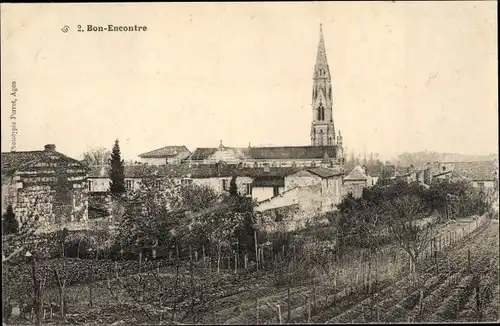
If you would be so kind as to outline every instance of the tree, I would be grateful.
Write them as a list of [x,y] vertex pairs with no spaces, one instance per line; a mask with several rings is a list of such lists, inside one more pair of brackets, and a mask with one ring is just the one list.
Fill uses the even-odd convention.
[[232,196],[237,196],[238,194],[237,186],[236,182],[236,178],[234,175],[231,179],[230,183],[229,194]]
[[3,217],[2,224],[3,234],[14,234],[18,233],[19,229],[19,225],[14,213],[12,205],[8,205],[5,213]]
[[435,229],[433,221],[429,219],[429,223],[423,223],[426,212],[425,208],[419,197],[408,195],[404,195],[386,202],[385,209],[389,216],[388,223],[390,231],[392,235],[401,249],[409,254],[412,265],[411,272],[415,272],[415,265],[419,257],[433,239]]
[[141,181],[139,189],[131,192],[124,204],[124,210],[119,230],[119,242],[122,247],[132,247],[150,245],[156,243],[161,246],[169,246],[172,240],[172,236],[168,231],[178,226],[184,216],[181,207],[180,189],[169,179],[159,179],[152,175],[146,172]]
[[124,194],[126,190],[125,187],[125,183],[124,178],[125,180],[124,169],[124,162],[121,158],[119,143],[118,138],[114,144],[110,160],[111,170],[110,176],[111,180],[110,191],[113,195],[120,196]]
[[111,152],[104,147],[93,147],[86,149],[86,150],[83,154],[83,162],[90,166],[97,165],[101,165],[108,162],[111,155]]

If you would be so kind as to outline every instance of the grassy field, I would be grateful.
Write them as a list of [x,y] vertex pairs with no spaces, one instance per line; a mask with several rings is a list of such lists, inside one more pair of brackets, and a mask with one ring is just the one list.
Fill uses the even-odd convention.
[[[384,246],[379,255],[366,259],[366,255],[362,250],[352,251],[338,266],[326,263],[327,269],[318,272],[315,278],[307,278],[294,284],[289,288],[276,285],[275,275],[270,271],[259,274],[241,271],[237,274],[228,270],[222,270],[220,274],[199,266],[189,273],[189,265],[180,266],[177,282],[173,267],[161,267],[157,270],[127,276],[124,271],[117,280],[112,269],[104,271],[111,279],[92,282],[92,307],[90,307],[90,291],[88,282],[76,282],[65,289],[68,306],[66,321],[72,324],[137,324],[204,323],[249,324],[278,323],[281,311],[281,322],[299,323],[310,322],[318,323],[369,322],[489,321],[498,319],[499,286],[498,281],[498,220],[488,220],[481,226],[476,220],[463,219],[441,228],[443,236],[442,247],[435,259],[430,255],[418,265],[418,273],[410,278],[408,257],[393,245]],[[46,292],[46,302],[58,302],[59,294],[56,286]],[[53,318],[47,310],[44,324],[62,323],[55,310]],[[475,294],[477,286],[482,299],[478,310]],[[27,324],[27,320],[11,319],[8,324]],[[467,235],[470,225],[475,230]],[[468,262],[469,251],[471,259],[470,270]]]

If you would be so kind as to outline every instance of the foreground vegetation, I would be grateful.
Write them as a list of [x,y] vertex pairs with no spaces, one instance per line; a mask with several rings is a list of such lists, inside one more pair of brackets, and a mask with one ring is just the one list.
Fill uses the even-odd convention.
[[[17,305],[37,323],[48,323],[63,319],[71,323],[112,323],[120,320],[124,323],[259,323],[270,322],[383,321],[420,320],[430,314],[435,320],[484,319],[492,317],[491,297],[498,296],[498,284],[480,287],[479,293],[489,293],[482,302],[481,313],[466,313],[473,304],[469,290],[477,284],[487,284],[498,268],[498,259],[488,248],[498,241],[485,218],[463,219],[470,215],[484,216],[488,208],[487,202],[481,193],[465,182],[434,185],[429,189],[400,183],[389,187],[375,187],[366,191],[360,199],[349,196],[340,204],[338,213],[327,215],[331,225],[323,228],[315,226],[303,231],[266,233],[261,230],[251,201],[238,195],[232,181],[230,194],[219,196],[209,188],[192,186],[158,185],[157,180],[146,180],[140,190],[125,198],[117,199],[117,215],[121,222],[116,230],[79,236],[61,233],[54,236],[60,258],[42,258],[36,245],[28,248],[35,255],[35,259],[21,255],[10,260],[3,276],[7,288],[3,292],[5,318]],[[471,253],[477,267],[483,268],[488,278],[477,280],[473,271],[464,271],[463,253]],[[459,303],[451,308],[456,299],[449,299],[442,313],[427,298],[446,298],[453,292]],[[448,278],[446,290],[431,296],[443,283],[444,274]],[[10,321],[22,322],[17,316]]]

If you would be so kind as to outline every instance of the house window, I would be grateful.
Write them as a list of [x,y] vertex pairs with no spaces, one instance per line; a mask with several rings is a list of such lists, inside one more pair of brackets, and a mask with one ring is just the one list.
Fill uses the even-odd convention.
[[133,188],[133,180],[125,180],[125,186],[127,190],[132,190]]
[[258,166],[258,162],[254,162],[254,167],[257,168]]
[[274,187],[273,188],[273,196],[278,196],[279,194],[279,188],[280,187],[276,186]]
[[485,187],[485,183],[483,182],[477,182],[478,187],[480,188],[484,188]]
[[155,180],[154,185],[155,188],[159,189],[161,187],[161,183],[162,183],[160,179],[156,179],[158,180]]
[[251,195],[252,194],[252,190],[251,183],[247,183],[246,186],[246,193],[247,195]]
[[227,180],[225,179],[220,180],[222,181],[222,190],[225,191],[227,190]]
[[92,192],[93,188],[93,182],[92,180],[88,180],[88,191],[91,192]]
[[311,167],[316,167],[316,162],[314,161],[311,162]]

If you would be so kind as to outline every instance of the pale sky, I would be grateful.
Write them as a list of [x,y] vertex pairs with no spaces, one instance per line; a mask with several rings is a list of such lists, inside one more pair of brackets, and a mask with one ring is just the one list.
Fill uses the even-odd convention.
[[[341,130],[347,150],[377,152],[384,156],[406,151],[431,151],[482,154],[498,151],[497,42],[496,1],[446,2],[219,3],[99,4],[2,4],[1,28],[2,54],[2,151],[9,151],[11,142],[12,82],[16,81],[16,146],[18,151],[40,149],[47,143],[54,143],[60,152],[78,159],[87,146],[104,146],[110,149],[117,137],[120,141],[123,158],[135,160],[138,154],[168,145],[185,145],[192,150],[198,147],[217,147],[221,139],[226,146],[271,145],[310,145],[312,78],[319,36],[319,26],[322,22],[335,102],[333,114],[336,130]],[[77,25],[146,25],[147,32],[77,32]],[[66,34],[60,30],[65,24],[71,28]]]

